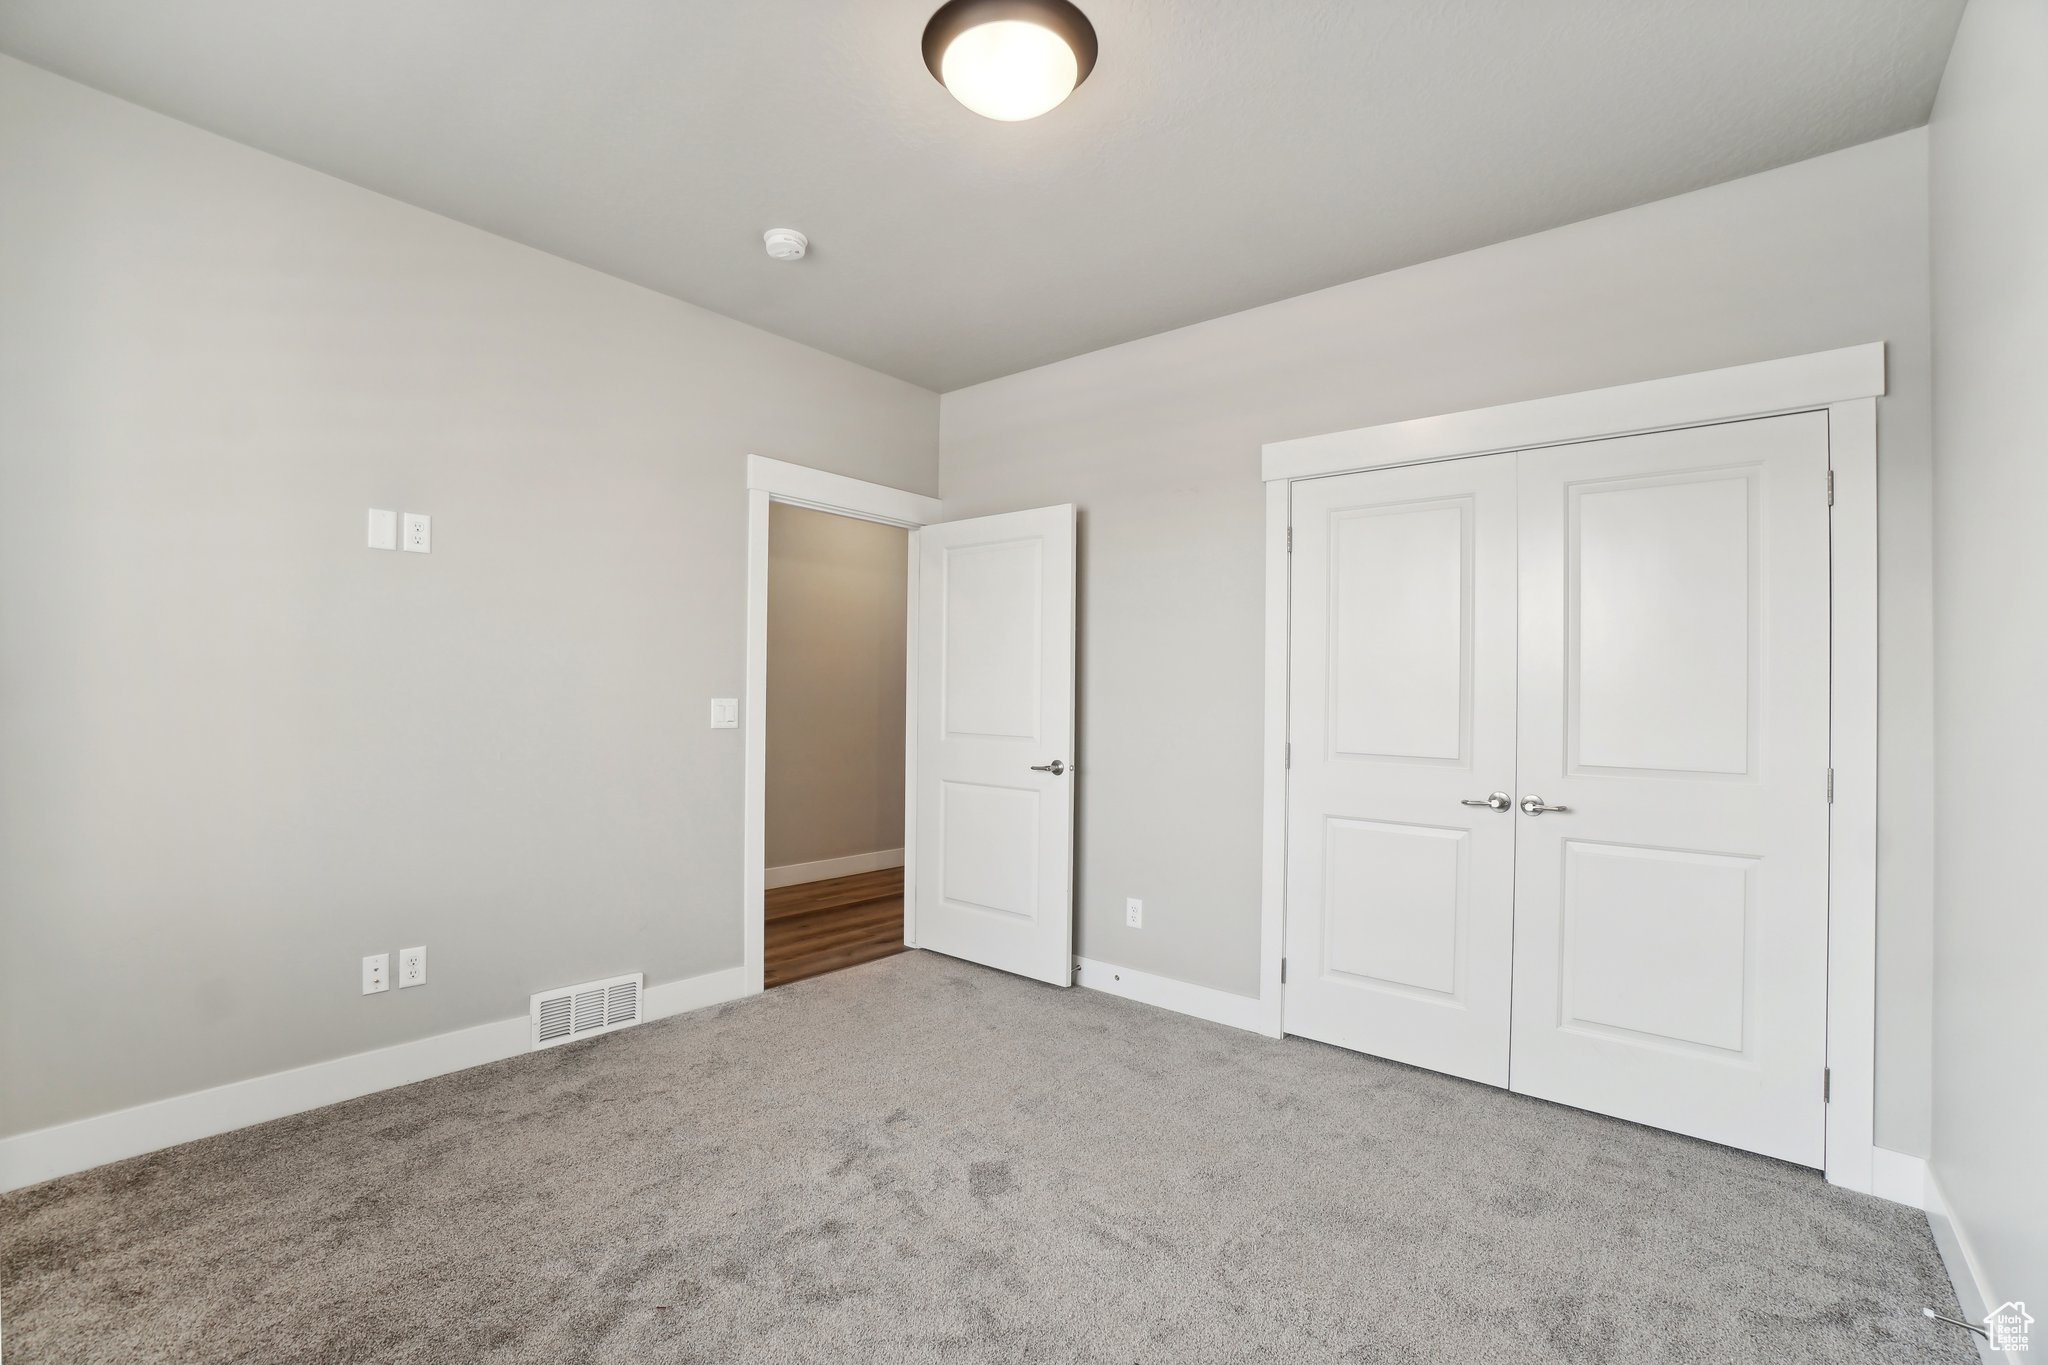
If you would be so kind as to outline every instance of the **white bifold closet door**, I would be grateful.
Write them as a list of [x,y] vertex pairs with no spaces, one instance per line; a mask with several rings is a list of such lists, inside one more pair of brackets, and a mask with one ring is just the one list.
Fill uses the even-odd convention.
[[1073,979],[1072,883],[1075,693],[1075,508],[1064,505],[926,526],[914,533],[917,568],[916,684],[911,725],[915,754],[911,933],[917,946],[1066,987]]
[[[1294,502],[1292,759],[1285,1025],[1289,1031],[1816,1167],[1823,1163],[1827,908],[1829,627],[1826,416],[1816,412],[1298,483]],[[1507,811],[1468,803],[1510,795]]]
[[1285,1031],[1499,1086],[1508,1084],[1515,828],[1509,809],[1515,762],[1515,474],[1511,457],[1454,461],[1297,483],[1293,492],[1293,583]]
[[1828,875],[1829,593],[1826,414],[1808,413],[1575,445],[1520,454],[1521,637],[1519,771],[1520,790],[1566,811],[1518,814],[1513,1087],[1519,1091],[1816,1167],[1823,1165]]

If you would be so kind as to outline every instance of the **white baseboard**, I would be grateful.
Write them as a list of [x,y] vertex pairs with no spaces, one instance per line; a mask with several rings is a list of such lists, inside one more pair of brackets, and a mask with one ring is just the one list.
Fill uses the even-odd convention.
[[644,1019],[649,1021],[722,1003],[754,993],[745,985],[745,968],[734,967],[659,984],[646,989],[643,1006]]
[[1880,1147],[1872,1148],[1872,1186],[1869,1192],[1890,1201],[1924,1209],[1927,1178],[1927,1162],[1922,1158]]
[[[1930,1165],[1925,1176],[1923,1203],[1942,1260],[1956,1291],[1964,1319],[1981,1325],[1987,1313],[2005,1302],[1987,1281],[1963,1227],[1956,1220]],[[1984,1365],[2023,1365],[2017,1352],[1993,1351],[1982,1337],[1969,1333]]]
[[[531,1051],[531,1021],[523,1015],[177,1096],[0,1140],[0,1193],[119,1160]],[[736,967],[646,988],[645,1017],[651,1020],[750,994],[742,968]]]
[[764,889],[771,889],[904,866],[904,849],[896,848],[810,862],[765,868]]
[[1255,1032],[1265,1032],[1260,1000],[1111,964],[1076,957],[1077,985],[1211,1021]]

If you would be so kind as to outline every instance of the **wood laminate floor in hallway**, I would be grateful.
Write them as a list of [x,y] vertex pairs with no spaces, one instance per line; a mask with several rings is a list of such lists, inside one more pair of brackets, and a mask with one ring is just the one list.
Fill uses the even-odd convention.
[[903,869],[895,868],[767,890],[765,898],[765,986],[771,988],[903,952]]

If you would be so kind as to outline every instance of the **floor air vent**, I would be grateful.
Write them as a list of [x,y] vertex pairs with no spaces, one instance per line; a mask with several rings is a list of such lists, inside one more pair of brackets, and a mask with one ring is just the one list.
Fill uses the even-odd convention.
[[637,1024],[642,1018],[643,974],[637,973],[536,994],[529,998],[533,1049],[545,1048]]

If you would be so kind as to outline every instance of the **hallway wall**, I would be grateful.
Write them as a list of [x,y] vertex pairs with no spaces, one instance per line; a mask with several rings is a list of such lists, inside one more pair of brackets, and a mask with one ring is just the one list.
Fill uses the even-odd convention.
[[776,502],[770,510],[766,766],[766,864],[771,869],[877,852],[901,852],[903,841],[908,534],[899,528]]

